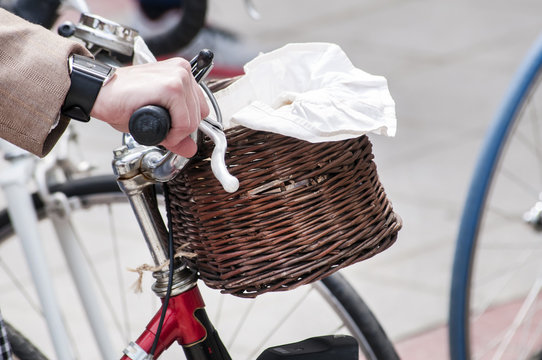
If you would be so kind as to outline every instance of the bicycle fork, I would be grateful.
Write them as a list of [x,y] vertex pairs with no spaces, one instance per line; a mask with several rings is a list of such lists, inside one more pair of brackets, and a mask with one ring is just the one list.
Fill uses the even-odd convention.
[[[182,345],[187,359],[192,360],[231,359],[208,318],[204,309],[204,304],[197,286],[171,298],[167,307],[166,314],[155,355],[158,356],[175,341]],[[145,359],[151,348],[155,338],[159,324],[161,313],[160,309],[149,323],[143,333],[136,341],[129,344],[124,353],[122,360],[137,359]]]
[[[168,303],[164,320],[154,356],[157,357],[175,341],[183,346],[187,359],[192,360],[231,360],[216,331],[207,317],[204,307],[205,306],[197,285],[197,276],[180,261],[175,261],[173,267],[173,283],[171,287],[171,296]],[[127,145],[115,150],[115,159],[113,163],[119,185],[128,198],[140,226],[154,262],[157,267],[161,267],[168,261],[169,255],[164,246],[167,241],[167,230],[158,209],[154,188],[155,180],[149,178],[142,169],[146,157],[152,158],[156,157],[157,148],[146,148],[142,155],[141,146],[130,149]],[[149,353],[157,335],[162,309],[160,309],[148,324],[145,330],[135,342],[131,342],[125,350],[122,360],[135,360],[152,359]],[[156,280],[153,286],[153,290],[164,302],[168,289],[169,270],[154,271],[153,275]]]

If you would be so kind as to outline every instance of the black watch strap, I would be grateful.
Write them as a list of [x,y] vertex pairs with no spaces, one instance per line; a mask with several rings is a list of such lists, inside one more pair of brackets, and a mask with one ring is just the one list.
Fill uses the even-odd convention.
[[62,115],[67,116],[75,120],[86,122],[90,121],[90,113],[101,88],[114,74],[115,68],[102,63],[91,58],[75,54],[70,57],[69,61],[69,65],[71,84],[64,103],[61,110]]

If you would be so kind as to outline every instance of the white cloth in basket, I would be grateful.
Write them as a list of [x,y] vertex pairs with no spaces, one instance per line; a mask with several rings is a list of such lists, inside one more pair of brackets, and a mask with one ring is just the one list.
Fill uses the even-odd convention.
[[228,87],[215,94],[221,109],[225,127],[240,125],[250,128],[289,136],[312,142],[334,141],[357,137],[370,132],[394,137],[396,130],[395,104],[389,92],[386,79],[381,76],[374,76],[354,67],[346,55],[338,45],[327,43],[302,43],[287,45],[274,51],[260,55],[245,65],[245,75]]

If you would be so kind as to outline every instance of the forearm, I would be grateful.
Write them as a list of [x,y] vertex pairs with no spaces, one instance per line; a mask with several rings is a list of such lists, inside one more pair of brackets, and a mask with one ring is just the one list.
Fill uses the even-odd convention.
[[62,116],[57,124],[60,109],[77,119],[76,115],[66,109],[85,108],[85,121],[89,114],[108,123],[119,131],[127,131],[129,118],[133,112],[142,106],[151,104],[165,107],[170,112],[172,123],[167,137],[161,144],[170,150],[186,157],[194,155],[197,147],[188,135],[196,130],[201,119],[208,115],[209,109],[202,91],[191,74],[191,67],[187,60],[176,58],[156,63],[120,68],[116,76],[106,85],[89,95],[87,104],[71,104],[76,99],[81,99],[81,89],[95,90],[94,86],[86,87],[77,82],[77,77],[73,78],[75,90],[69,92],[71,81],[67,59],[74,53],[91,56],[83,46],[63,38],[41,27],[30,24],[0,9],[0,137],[40,156],[47,154],[63,132],[69,120]]
[[68,122],[68,118],[61,118],[57,125],[59,111],[67,94],[70,84],[67,62],[69,55],[73,53],[89,55],[83,46],[63,38],[39,26],[33,25],[0,9],[0,110],[0,137],[5,139],[41,157],[47,154],[63,132]]

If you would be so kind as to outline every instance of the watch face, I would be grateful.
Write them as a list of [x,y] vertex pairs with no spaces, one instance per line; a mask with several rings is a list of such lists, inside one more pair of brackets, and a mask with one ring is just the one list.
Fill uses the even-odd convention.
[[79,55],[72,55],[69,61],[71,83],[63,105],[61,110],[62,114],[76,120],[85,121],[90,121],[90,113],[102,86],[114,75],[116,69],[91,58]]
[[76,70],[84,72],[88,74],[104,80],[109,76],[113,68],[112,67],[87,57],[75,54],[73,56],[72,71]]

